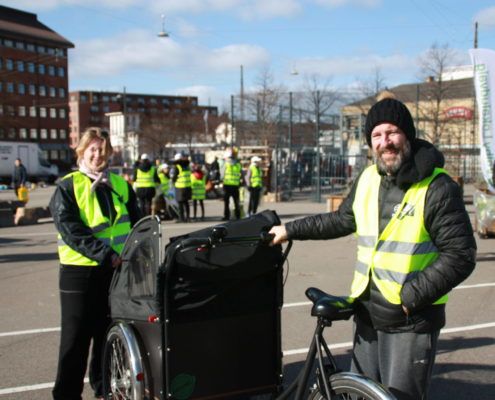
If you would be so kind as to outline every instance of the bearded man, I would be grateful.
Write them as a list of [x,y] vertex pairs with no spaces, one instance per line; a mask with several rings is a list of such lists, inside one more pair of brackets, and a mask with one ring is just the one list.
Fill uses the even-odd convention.
[[303,218],[272,228],[274,245],[288,240],[331,239],[355,233],[357,237],[357,261],[351,286],[350,300],[355,305],[353,354],[351,370],[365,375],[385,385],[400,400],[426,400],[440,330],[445,324],[445,308],[448,292],[467,278],[474,269],[476,256],[476,245],[469,217],[465,208],[460,188],[443,169],[444,157],[431,143],[417,138],[413,120],[409,111],[403,103],[393,98],[385,98],[372,106],[367,116],[365,130],[367,142],[372,149],[374,164],[366,168],[357,179],[350,192],[337,211]]

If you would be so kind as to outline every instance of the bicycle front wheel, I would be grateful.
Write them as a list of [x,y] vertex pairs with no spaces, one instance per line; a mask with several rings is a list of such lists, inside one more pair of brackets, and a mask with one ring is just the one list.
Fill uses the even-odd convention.
[[[380,384],[362,375],[348,372],[344,372],[331,375],[329,384],[332,395],[332,399],[347,400],[396,400],[396,397],[390,393],[387,389]],[[327,400],[324,394],[321,393],[319,389],[315,389],[309,396],[309,400]]]

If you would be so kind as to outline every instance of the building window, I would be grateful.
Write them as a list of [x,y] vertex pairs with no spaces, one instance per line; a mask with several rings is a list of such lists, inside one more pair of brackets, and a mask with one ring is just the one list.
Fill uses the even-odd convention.
[[35,94],[36,96],[36,86],[33,84],[29,84],[28,89],[29,94],[34,96]]
[[90,107],[90,111],[93,112],[99,112],[99,108],[98,105],[93,105]]
[[30,131],[30,139],[36,139],[38,138],[37,129],[35,128],[31,128]]
[[87,96],[85,95],[80,95],[80,102],[82,103],[86,103],[87,101]]
[[47,67],[48,71],[48,75],[53,76],[55,76],[55,67],[51,65],[50,65]]
[[41,54],[45,53],[45,47],[41,45],[38,45],[37,48],[37,52],[39,53],[43,53]]
[[7,92],[8,93],[14,93],[14,83],[10,82],[7,82],[6,86]]
[[1,139],[5,138],[5,129],[2,127],[0,127],[0,138],[3,138]]
[[43,128],[41,129],[40,130],[40,139],[46,139],[48,138],[47,129]]
[[25,68],[25,66],[24,61],[20,60],[18,60],[17,63],[17,70],[20,72],[24,72]]
[[39,116],[42,118],[46,118],[47,116],[47,111],[46,107],[40,107],[39,110]]
[[24,95],[26,92],[25,88],[25,84],[23,83],[19,83],[18,86],[18,92],[19,94]]
[[92,102],[98,102],[99,98],[97,94],[93,94],[92,97]]
[[46,96],[46,87],[44,85],[40,85],[38,89],[40,97],[41,96]]
[[144,105],[145,101],[144,98],[140,97],[137,99],[138,104],[143,105]]
[[12,40],[8,39],[4,39],[4,46],[9,47],[14,47],[14,44]]
[[57,93],[56,92],[56,88],[54,87],[50,87],[49,90],[49,96],[52,97],[56,97]]
[[56,150],[50,150],[50,159],[53,160],[58,160],[58,151]]
[[108,113],[110,111],[110,107],[108,105],[104,105],[102,108],[103,112]]
[[150,104],[157,104],[157,102],[156,98],[150,98],[149,100]]
[[180,99],[174,99],[174,103],[175,105],[179,105],[182,104],[182,100]]
[[108,95],[103,95],[102,97],[102,101],[105,102],[109,102],[109,100],[110,100]]
[[35,45],[32,43],[27,43],[26,49],[29,51],[34,52],[35,52]]
[[59,118],[65,119],[66,117],[66,110],[64,108],[60,108],[62,109],[59,109]]
[[50,118],[56,118],[57,116],[56,108],[50,108]]
[[6,69],[9,70],[13,70],[14,68],[14,63],[12,59],[6,59]]
[[34,106],[30,106],[29,109],[29,116],[32,117],[36,117],[37,113],[36,115],[36,107]]
[[8,139],[15,139],[16,137],[16,129],[14,128],[9,128],[8,131]]
[[24,50],[25,48],[25,43],[21,41],[16,41],[16,45],[15,43],[17,49],[19,49]]
[[20,128],[19,131],[19,138],[22,139],[27,139],[27,129],[25,128]]
[[4,82],[0,81],[0,94],[3,90],[3,83]]
[[60,150],[60,159],[63,160],[67,160],[67,151],[65,150]]
[[46,53],[50,55],[55,55],[56,51],[54,48],[48,47],[46,49]]
[[28,62],[27,65],[27,71],[30,73],[35,73],[35,64],[32,62]]
[[22,117],[25,117],[26,115],[26,107],[24,106],[19,106],[18,109],[18,115]]
[[50,129],[50,139],[57,139],[57,130],[55,129]]
[[58,76],[60,77],[64,77],[65,75],[65,69],[62,67],[58,67]]
[[64,98],[66,97],[66,93],[65,88],[59,88],[59,96],[60,98]]
[[170,104],[170,100],[165,98],[164,97],[161,101],[164,106],[168,106]]
[[38,64],[38,73],[41,74],[45,74],[45,65],[43,64]]
[[14,106],[10,105],[7,105],[6,107],[7,115],[9,116],[13,116],[11,117],[15,116],[15,110]]
[[59,131],[59,135],[60,139],[65,139],[67,138],[67,134],[65,129],[60,129]]

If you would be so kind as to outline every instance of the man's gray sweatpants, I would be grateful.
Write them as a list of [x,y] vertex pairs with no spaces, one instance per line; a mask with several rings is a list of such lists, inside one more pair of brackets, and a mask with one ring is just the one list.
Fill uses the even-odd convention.
[[412,332],[398,333],[388,333],[381,331],[377,331],[361,321],[357,320],[354,325],[354,344],[351,371],[360,373],[384,385],[400,400],[427,400],[427,393],[432,373],[439,331],[432,333],[416,333]]

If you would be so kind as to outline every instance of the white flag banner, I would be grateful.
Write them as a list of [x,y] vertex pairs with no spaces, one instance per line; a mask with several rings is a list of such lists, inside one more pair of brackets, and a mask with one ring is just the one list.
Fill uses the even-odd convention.
[[493,164],[495,160],[495,51],[487,49],[471,49],[470,54],[474,68],[474,79],[479,119],[478,126],[480,145],[480,163],[481,171],[490,191],[495,193],[495,183],[492,176],[493,170]]

